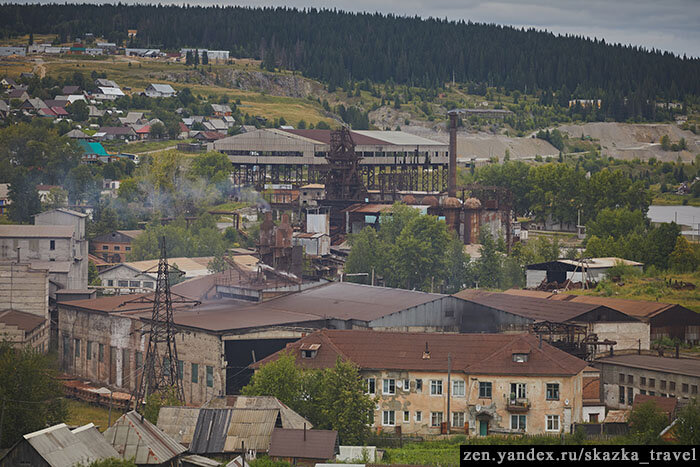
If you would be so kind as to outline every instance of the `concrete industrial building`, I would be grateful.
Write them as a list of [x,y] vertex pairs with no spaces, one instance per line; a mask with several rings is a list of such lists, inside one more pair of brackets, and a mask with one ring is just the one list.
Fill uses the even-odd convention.
[[[189,280],[172,287],[173,293],[201,300],[201,304],[193,307],[175,304],[174,321],[179,332],[177,344],[187,403],[202,404],[213,396],[236,393],[246,382],[252,373],[247,366],[320,327],[345,329],[373,327],[385,316],[405,311],[406,316],[443,315],[455,316],[455,311],[448,308],[457,301],[448,296],[346,283],[319,284],[289,280],[286,275],[269,272],[266,281],[256,281],[257,272],[241,273],[242,277],[232,277],[229,272]],[[145,354],[148,335],[144,333],[151,317],[151,304],[139,302],[139,295],[128,295],[58,303],[58,347],[61,368],[69,374],[128,391],[132,390]],[[446,329],[441,326],[432,328],[420,326],[422,330]]]
[[28,263],[35,269],[45,269],[49,271],[49,278],[52,283],[52,291],[59,289],[86,289],[88,276],[88,242],[85,236],[85,214],[65,209],[57,209],[34,215],[34,225],[0,225],[0,261],[16,261]]
[[526,290],[513,289],[503,292],[507,294],[574,303],[579,303],[605,306],[636,318],[649,326],[649,337],[651,341],[664,338],[679,339],[689,343],[696,344],[700,341],[700,314],[693,311],[681,305],[661,302],[623,299],[612,297],[605,297]]
[[[399,427],[402,434],[436,435],[446,432],[448,419],[454,433],[465,433],[471,435],[569,433],[572,424],[583,421],[583,399],[584,373],[588,366],[585,362],[527,334],[456,334],[380,332],[369,330],[322,330],[309,335],[285,348],[295,356],[298,366],[317,369],[332,367],[338,357],[356,364],[367,384],[367,393],[378,398],[373,424],[378,430],[393,432]],[[279,357],[278,353],[251,365],[256,368]],[[448,367],[451,363],[451,379],[448,387]]]
[[28,264],[21,264],[10,262],[0,262],[0,340],[8,341],[17,348],[29,346],[38,351],[43,352],[48,350],[50,329],[49,324],[49,286],[48,271],[35,269]]
[[624,355],[614,355],[596,360],[594,364],[601,372],[601,380],[606,407],[614,409],[631,409],[636,395],[643,395],[669,397],[676,398],[683,404],[693,398],[698,399],[698,388],[700,384],[700,359],[694,358],[672,358],[655,355],[637,354],[628,354]]
[[[228,155],[233,165],[233,176],[237,183],[263,185],[270,183],[290,183],[297,187],[323,181],[322,167],[327,164],[326,156],[330,149],[332,132],[328,130],[300,130],[260,129],[221,139],[209,144],[208,148]],[[440,191],[447,177],[448,145],[400,131],[357,131],[350,132],[355,145],[355,152],[361,156],[362,177],[367,189],[377,189],[389,183],[388,178],[406,169],[406,177],[424,178],[424,185],[430,185],[433,191]],[[415,168],[415,173],[409,172]]]

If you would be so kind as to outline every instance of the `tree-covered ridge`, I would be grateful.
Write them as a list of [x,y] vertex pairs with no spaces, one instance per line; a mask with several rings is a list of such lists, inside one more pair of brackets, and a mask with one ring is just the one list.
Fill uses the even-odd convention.
[[0,34],[56,33],[65,40],[90,32],[119,43],[127,41],[127,29],[138,29],[138,36],[128,44],[175,49],[185,46],[230,50],[237,57],[255,57],[269,64],[300,71],[334,85],[341,85],[350,80],[388,81],[431,87],[450,80],[476,82],[529,92],[536,90],[559,91],[559,95],[580,98],[599,98],[604,95],[621,102],[624,97],[643,102],[655,98],[678,99],[700,92],[700,60],[676,56],[671,53],[637,47],[607,44],[603,41],[496,25],[438,19],[312,9],[172,6],[138,5],[6,5],[0,6]]

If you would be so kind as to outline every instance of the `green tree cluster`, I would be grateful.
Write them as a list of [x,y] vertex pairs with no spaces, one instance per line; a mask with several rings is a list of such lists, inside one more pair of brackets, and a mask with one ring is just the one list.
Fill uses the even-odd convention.
[[654,401],[649,401],[635,407],[630,414],[628,421],[630,429],[630,433],[639,444],[661,444],[660,433],[669,423],[668,416],[663,413]]
[[63,389],[59,380],[54,359],[50,356],[36,351],[28,347],[21,349],[13,349],[8,342],[0,342],[0,400],[3,410],[0,447],[10,447],[24,435],[64,421],[67,415],[67,410],[63,395]]
[[[350,237],[352,249],[345,266],[346,273],[366,273],[368,276],[352,277],[354,281],[369,283],[373,270],[376,277],[381,277],[387,286],[428,291],[437,290],[450,280],[454,281],[454,277],[448,279],[448,248],[450,237],[445,223],[434,216],[422,215],[415,209],[396,202],[389,214],[383,214],[377,219],[376,228],[368,227]],[[469,260],[463,254],[452,259],[451,268],[453,272]]]
[[274,396],[311,422],[318,429],[332,429],[338,431],[340,443],[347,445],[363,445],[367,440],[375,403],[366,392],[365,382],[360,376],[358,367],[352,363],[338,358],[333,367],[320,370],[303,369],[296,364],[295,357],[290,353],[282,352],[279,358],[261,367],[253,376],[249,384],[242,389],[243,395],[263,395]]

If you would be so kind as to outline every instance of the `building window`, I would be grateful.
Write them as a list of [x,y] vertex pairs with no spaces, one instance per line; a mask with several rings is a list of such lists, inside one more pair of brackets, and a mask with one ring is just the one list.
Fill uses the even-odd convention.
[[142,369],[143,363],[143,353],[139,351],[136,351],[135,356],[135,370],[137,373]]
[[513,362],[520,363],[524,363],[528,361],[528,354],[526,353],[515,353],[511,356],[513,357]]
[[452,426],[455,427],[464,427],[465,423],[465,416],[464,412],[453,412],[452,417]]
[[120,246],[116,245],[114,247],[114,251],[120,251]]
[[192,363],[191,366],[191,382],[194,383],[198,383],[198,364],[196,363]]
[[442,385],[442,380],[431,380],[430,383],[430,394],[433,395],[441,395],[443,394]]
[[490,382],[480,382],[479,385],[479,398],[486,398],[490,399],[492,396],[492,383]]
[[431,412],[431,426],[436,427],[441,425],[443,421],[443,413],[441,412]]
[[128,287],[128,281],[124,280],[119,280],[118,282],[118,286],[121,287]]
[[367,385],[367,393],[370,394],[375,394],[376,392],[376,385],[375,378],[368,378],[366,379]]
[[154,287],[154,282],[150,281],[144,281],[143,283],[143,287],[146,288],[153,289]]
[[50,240],[50,250],[55,250],[55,240]]
[[420,411],[416,411],[415,414],[415,421],[418,422],[422,422],[422,412]]
[[405,423],[409,423],[410,421],[410,411],[403,411],[403,422]]
[[163,374],[167,377],[171,376],[170,375],[170,362],[169,358],[165,357],[163,357]]
[[108,246],[106,245],[102,245],[102,250],[108,250]]
[[126,251],[131,251],[131,247],[127,246],[125,248]]
[[634,376],[632,375],[627,375],[627,383],[631,385],[634,383]]
[[683,393],[687,393],[688,391],[689,385],[686,383],[682,383],[682,391]]
[[625,382],[625,375],[622,373],[620,373],[619,376],[619,382],[624,384]]
[[645,386],[646,384],[646,377],[640,377],[640,385]]
[[177,363],[177,376],[179,380],[183,380],[184,370],[184,363],[182,360],[178,360]]
[[213,375],[213,367],[211,366],[206,366],[206,383],[207,387],[213,387],[214,378]]
[[394,426],[395,424],[395,411],[391,410],[387,411],[383,411],[382,424],[382,425],[387,426]]
[[627,390],[627,403],[628,405],[632,405],[633,404],[634,394],[634,388],[632,387],[628,387]]
[[653,391],[649,391],[649,395],[651,396],[655,396],[655,392]]
[[619,386],[619,403],[621,404],[625,404],[625,390],[624,386]]
[[560,430],[559,415],[547,415],[546,418],[546,431],[553,431],[557,432]]
[[405,379],[404,381],[403,379],[403,390],[407,392],[410,391],[410,381],[409,379]]
[[453,396],[458,397],[464,397],[465,395],[465,381],[463,380],[454,380],[453,383]]
[[92,358],[92,341],[87,340],[86,351],[86,358],[87,360],[91,360]]
[[660,380],[660,389],[666,389],[667,383],[667,381],[665,380]]
[[511,394],[511,398],[516,397],[514,398],[523,399],[527,397],[526,388],[526,384],[524,383],[511,383],[510,388]]
[[74,352],[76,358],[80,358],[80,354],[81,346],[80,339],[74,339],[74,345],[75,349]]
[[655,379],[653,378],[649,378],[649,386],[650,388],[654,388],[655,386]]
[[422,390],[422,379],[416,379],[416,390],[417,392],[421,392]]
[[386,394],[391,395],[395,394],[395,380],[393,379],[383,379],[383,394]]
[[129,281],[129,286],[132,287],[138,287],[140,286],[140,282],[138,281]]
[[104,360],[104,344],[101,344],[100,342],[98,349],[98,360],[99,362],[103,362]]
[[675,391],[676,387],[676,383],[672,381],[670,382],[669,383],[669,387],[670,391]]
[[642,395],[646,395],[646,390],[640,390],[640,394]]
[[113,286],[114,282],[114,281],[110,279],[110,280],[107,281],[107,285],[111,287]]
[[698,394],[698,386],[696,385],[692,385],[691,388],[691,394],[696,395]]
[[557,383],[548,383],[546,386],[546,396],[547,400],[559,400],[559,384]]
[[526,431],[526,415],[511,415],[511,429],[514,430]]

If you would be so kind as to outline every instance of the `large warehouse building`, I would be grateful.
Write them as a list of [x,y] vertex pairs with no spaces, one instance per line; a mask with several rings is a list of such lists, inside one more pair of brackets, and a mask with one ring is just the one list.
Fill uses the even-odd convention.
[[[297,186],[322,180],[321,167],[327,164],[326,157],[330,148],[332,134],[331,130],[300,130],[261,129],[224,138],[209,144],[208,148],[228,155],[233,165],[233,175],[242,183],[255,184],[262,180],[272,183],[289,183]],[[435,177],[435,186],[430,191],[441,191],[446,183],[449,145],[400,131],[358,131],[350,131],[355,147],[355,152],[362,157],[360,164],[365,185],[369,190],[379,188],[381,174],[387,172],[407,173],[411,170],[440,175]]]

